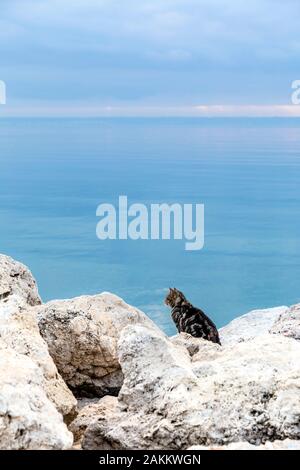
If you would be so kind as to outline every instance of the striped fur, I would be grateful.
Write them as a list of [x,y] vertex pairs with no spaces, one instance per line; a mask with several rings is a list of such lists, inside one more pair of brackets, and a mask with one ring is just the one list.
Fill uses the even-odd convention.
[[172,308],[172,318],[177,328],[178,332],[185,332],[195,337],[199,337],[216,343],[221,344],[220,341],[218,331],[214,323],[207,317],[203,311],[195,307],[189,302],[188,302],[183,293],[174,288],[170,290],[165,300],[165,303]]

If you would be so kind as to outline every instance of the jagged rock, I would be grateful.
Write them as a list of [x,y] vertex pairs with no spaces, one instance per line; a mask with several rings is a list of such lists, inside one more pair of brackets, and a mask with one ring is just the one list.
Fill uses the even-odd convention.
[[190,356],[192,357],[199,351],[199,347],[203,344],[200,338],[194,337],[187,333],[182,332],[172,337],[170,337],[170,341],[175,345],[180,346],[186,348]]
[[27,267],[11,258],[0,253],[0,301],[7,299],[12,295],[18,296],[14,299],[20,298],[24,300],[30,306],[41,304],[41,300],[39,296],[36,283],[31,273]]
[[206,359],[210,358],[214,358],[221,351],[221,347],[219,344],[208,341],[201,338],[194,337],[187,333],[180,333],[170,338],[171,343],[176,346],[181,347],[187,350],[193,361],[199,360],[198,359],[203,356],[207,358]]
[[221,343],[223,346],[240,342],[247,341],[258,336],[268,333],[273,324],[275,323],[282,314],[288,310],[287,306],[277,307],[268,309],[254,310],[248,313],[238,317],[231,321],[230,323],[219,330]]
[[200,346],[198,352],[192,356],[192,362],[196,364],[192,365],[193,370],[201,366],[202,363],[208,363],[211,361],[213,361],[223,355],[224,348],[217,344],[215,346],[212,342],[201,339],[200,340]]
[[240,448],[271,449],[298,449],[300,436],[300,341],[300,305],[253,311],[235,320],[221,330],[222,346],[182,333],[169,339],[140,311],[128,305],[121,299],[109,293],[41,304],[35,281],[26,267],[6,256],[0,256],[0,449],[71,449],[73,439],[62,419],[61,412],[67,421],[74,417],[76,401],[58,373],[57,368],[76,394],[100,397],[108,393],[116,395],[122,385],[118,398],[108,397],[82,407],[78,416],[69,426],[76,439],[86,449],[186,449],[196,445],[198,449]]
[[107,395],[96,402],[94,399],[89,403],[84,406],[80,409],[76,418],[69,426],[69,430],[73,433],[74,437],[74,441],[77,442],[81,440],[87,427],[95,420],[100,418],[104,413],[107,417],[109,413],[113,413],[118,403],[117,397]]
[[270,333],[275,334],[279,334],[296,339],[296,340],[300,340],[300,304],[296,304],[291,307],[282,313],[270,329]]
[[[90,405],[98,404],[101,399],[98,398],[100,397],[79,397],[77,401],[77,407],[79,411],[86,407]],[[102,398],[104,399],[106,396]],[[115,398],[117,397],[112,397]],[[109,396],[108,394],[107,396]]]
[[188,449],[191,450],[249,450],[300,450],[300,440],[297,440],[286,439],[281,441],[277,440],[272,442],[268,441],[264,444],[256,446],[245,442],[237,442],[222,446],[210,445],[212,446],[193,446]]
[[142,312],[126,303],[118,297],[109,293],[92,296],[84,296],[68,300],[53,301],[35,308],[41,333],[48,345],[49,351],[63,378],[77,396],[88,394],[101,397],[107,394],[117,394],[123,382],[123,377],[117,355],[117,343],[122,329],[128,324],[143,324],[163,335],[151,320]]
[[39,367],[43,374],[43,387],[48,397],[56,407],[59,412],[63,414],[67,422],[74,418],[76,414],[76,400],[72,393],[68,388],[59,374],[55,365],[48,351],[47,345],[41,336],[35,315],[33,309],[17,310],[23,303],[13,296],[7,301],[0,303],[0,338],[5,344],[18,353],[30,357]]
[[83,441],[83,449],[186,449],[193,445],[228,444],[232,442],[243,441],[258,445],[270,440],[300,439],[300,344],[292,339],[277,335],[262,335],[254,339],[223,348],[208,342],[210,355],[199,349],[197,360],[192,361],[187,351],[150,329],[140,326],[128,326],[122,332],[119,343],[119,358],[124,375],[124,382],[118,398],[118,405],[113,413],[104,414],[98,419],[93,421],[86,430]]
[[28,357],[17,353],[0,340],[0,450],[10,450],[67,449],[72,446],[73,438],[72,434],[68,431],[61,415],[47,397],[43,387],[44,378],[41,369]]

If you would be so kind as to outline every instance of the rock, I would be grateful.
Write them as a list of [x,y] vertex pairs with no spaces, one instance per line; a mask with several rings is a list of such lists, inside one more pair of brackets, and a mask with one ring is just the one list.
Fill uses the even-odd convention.
[[[90,406],[88,405],[98,404],[101,399],[100,399],[97,397],[90,398],[88,397],[82,397],[77,399],[77,407],[79,411],[83,409],[85,407]],[[103,398],[105,398],[104,396]],[[113,398],[115,398],[114,396]]]
[[72,393],[68,388],[59,374],[55,365],[48,351],[47,343],[41,337],[34,310],[30,309],[19,311],[18,308],[21,304],[18,298],[16,300],[13,295],[3,306],[0,302],[0,338],[5,344],[18,353],[30,357],[37,365],[41,369],[43,376],[43,387],[49,399],[56,407],[58,411],[64,415],[66,423],[76,416],[76,400]]
[[117,398],[112,396],[107,395],[99,400],[98,398],[95,403],[95,399],[91,399],[91,403],[87,404],[80,409],[78,414],[75,420],[70,424],[69,429],[73,434],[75,442],[77,442],[81,440],[87,427],[95,420],[100,418],[104,413],[107,417],[109,413],[113,413],[118,403]]
[[0,300],[2,301],[8,298],[12,295],[17,295],[15,299],[20,298],[24,300],[27,304],[32,306],[40,304],[41,300],[39,296],[36,283],[31,273],[27,267],[7,256],[0,254]]
[[186,349],[191,357],[195,355],[199,350],[199,346],[203,344],[200,338],[198,338],[194,337],[187,333],[182,332],[172,337],[170,337],[170,341],[175,345],[183,347]]
[[122,329],[128,324],[143,324],[155,331],[160,332],[153,322],[142,312],[135,308],[130,306],[117,296],[108,293],[92,296],[84,296],[68,300],[53,301],[35,308],[41,333],[48,345],[49,351],[62,377],[77,396],[86,395],[102,397],[107,394],[116,395],[122,385],[123,377],[117,355],[117,343]]
[[221,343],[224,346],[240,342],[247,341],[260,335],[266,334],[272,326],[284,312],[285,312],[289,309],[285,306],[271,308],[270,309],[254,310],[248,313],[234,319],[230,323],[219,330]]
[[197,361],[201,356],[212,359],[220,352],[222,348],[219,344],[208,341],[201,338],[194,337],[187,333],[180,333],[170,338],[171,343],[176,346],[184,348],[188,352],[192,359],[192,361]]
[[123,328],[119,342],[119,358],[124,375],[124,382],[118,398],[118,404],[114,412],[104,413],[87,427],[83,441],[83,449],[186,449],[193,445],[228,444],[232,442],[245,441],[257,445],[269,441],[300,438],[300,343],[284,336],[265,334],[251,340],[222,348],[212,343],[206,342],[207,350],[201,350],[191,359],[187,351],[173,344],[170,340],[143,326],[136,325]]
[[222,356],[224,351],[223,347],[218,344],[208,341],[201,339],[200,340],[200,346],[198,352],[192,356],[192,362],[197,364],[192,364],[193,370],[197,367],[200,367],[200,363],[209,363]]
[[[0,449],[68,449],[72,447],[73,435],[67,430],[62,414],[68,423],[77,441],[73,448],[96,449],[190,449],[240,449],[299,449],[300,429],[300,341],[300,317],[300,305],[253,311],[233,321],[220,331],[222,346],[182,333],[169,339],[140,311],[128,305],[121,299],[109,293],[41,304],[35,281],[26,267],[5,255],[0,256]],[[77,418],[73,419],[76,413],[76,400],[64,382],[62,376],[77,396],[96,396],[98,400],[82,400]],[[120,390],[119,397],[106,396],[100,400],[106,394],[117,394]]]
[[213,445],[209,446],[193,446],[188,449],[191,450],[300,450],[300,441],[298,440],[285,439],[281,441],[277,440],[272,442],[268,441],[264,444],[256,446],[245,442],[237,442],[222,446],[217,446]]
[[29,358],[16,352],[0,340],[0,450],[32,450],[47,449],[51,450],[66,449],[72,447],[73,435],[68,431],[61,415],[47,397],[43,387],[44,378],[40,368]]
[[285,311],[281,313],[281,314],[270,329],[270,333],[275,334],[279,334],[296,339],[296,340],[300,340],[300,304],[296,304]]

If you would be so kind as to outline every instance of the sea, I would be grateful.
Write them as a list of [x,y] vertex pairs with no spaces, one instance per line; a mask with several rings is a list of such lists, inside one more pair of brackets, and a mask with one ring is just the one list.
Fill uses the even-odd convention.
[[[169,335],[176,331],[163,300],[170,286],[180,289],[193,304],[202,309],[221,327],[236,317],[254,309],[300,303],[300,120],[272,118],[81,118],[0,118],[0,252],[12,256],[28,266],[36,278],[43,301],[110,291],[144,311]],[[97,218],[96,211],[99,204],[106,203],[117,206],[119,195],[126,195],[129,204],[141,203],[147,206],[158,203],[205,204],[204,248],[197,251],[186,251],[184,240],[99,240],[96,235]]]

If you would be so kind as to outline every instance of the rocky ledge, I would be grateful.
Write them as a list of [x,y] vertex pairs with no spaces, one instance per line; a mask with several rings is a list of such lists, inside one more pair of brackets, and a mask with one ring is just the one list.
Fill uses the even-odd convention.
[[222,346],[184,334],[169,338],[142,312],[110,293],[49,302],[42,304],[34,278],[24,265],[4,255],[0,255],[0,449],[70,449],[73,445],[87,449],[300,449],[300,305],[253,311],[234,320],[220,331]]

